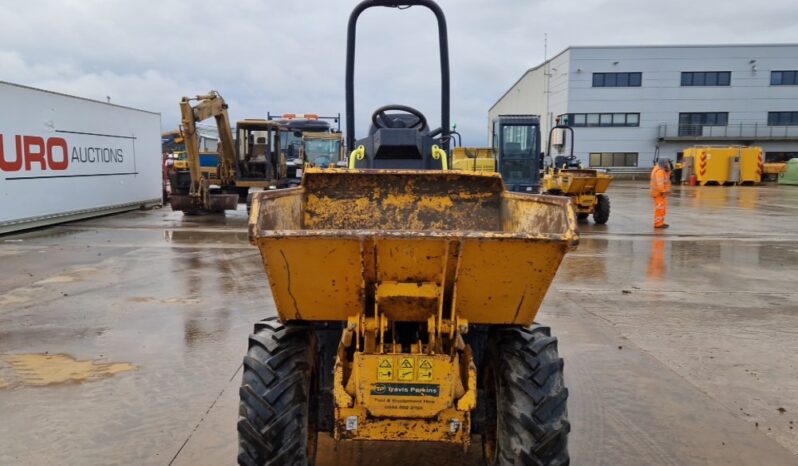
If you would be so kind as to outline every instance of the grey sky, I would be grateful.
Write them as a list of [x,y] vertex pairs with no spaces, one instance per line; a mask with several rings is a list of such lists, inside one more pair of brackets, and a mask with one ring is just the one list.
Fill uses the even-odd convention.
[[[330,114],[344,112],[345,27],[354,1],[324,0],[242,0],[225,2],[205,0],[118,1],[100,0],[3,1],[0,5],[0,79],[97,99],[161,112],[163,129],[177,128],[179,97],[217,89],[228,101],[233,119],[265,117],[267,111]],[[526,69],[543,61],[543,33],[548,31],[550,56],[571,45],[795,42],[798,23],[798,3],[793,0],[771,0],[764,2],[681,0],[668,1],[620,0],[439,0],[448,18],[452,75],[452,118],[468,145],[485,143],[487,109]],[[384,103],[404,103],[425,111],[434,127],[439,121],[439,86],[437,42],[434,18],[425,9],[415,8],[402,11],[390,9],[370,10],[361,16],[356,73],[357,134],[362,136],[371,112]]]

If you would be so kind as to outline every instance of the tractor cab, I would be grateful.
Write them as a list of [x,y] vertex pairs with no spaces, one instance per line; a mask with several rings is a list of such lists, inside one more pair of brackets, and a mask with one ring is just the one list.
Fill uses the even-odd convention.
[[498,163],[497,170],[501,174],[505,184],[510,191],[539,193],[540,185],[541,158],[540,153],[540,124],[539,117],[535,115],[500,115],[492,121],[492,147]]
[[[328,168],[345,167],[346,165],[343,159],[343,137],[341,133],[335,132],[330,133],[322,132],[309,132],[303,134],[300,150],[300,159],[306,168],[311,167]],[[296,174],[301,177],[301,173]]]
[[323,133],[332,134],[340,131],[340,114],[333,116],[323,116],[315,114],[304,114],[286,113],[279,116],[268,113],[268,119],[279,123],[283,128],[280,132],[281,140],[280,149],[286,161],[287,176],[291,184],[298,184],[302,175],[304,162],[301,155],[304,135],[311,133]]

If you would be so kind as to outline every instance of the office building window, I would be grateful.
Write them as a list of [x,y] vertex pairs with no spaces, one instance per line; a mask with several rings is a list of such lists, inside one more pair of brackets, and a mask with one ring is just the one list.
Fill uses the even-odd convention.
[[782,163],[794,158],[798,158],[798,152],[773,152],[769,151],[765,153],[765,163]]
[[731,71],[718,71],[702,72],[681,72],[681,86],[729,86],[730,84]]
[[642,79],[642,72],[619,72],[617,73],[593,73],[593,87],[640,87]]
[[780,111],[778,112],[768,112],[768,126],[789,126],[798,125],[798,111]]
[[591,167],[636,167],[638,164],[638,153],[624,152],[603,152],[599,153],[589,153],[589,163]]
[[688,113],[679,113],[679,136],[698,136],[703,135],[703,126],[726,126],[728,123],[728,112],[692,112]]
[[792,70],[788,71],[771,71],[771,85],[798,85],[798,70]]
[[640,117],[640,113],[570,113],[568,114],[560,115],[560,119],[564,123],[574,127],[635,127],[639,126]]

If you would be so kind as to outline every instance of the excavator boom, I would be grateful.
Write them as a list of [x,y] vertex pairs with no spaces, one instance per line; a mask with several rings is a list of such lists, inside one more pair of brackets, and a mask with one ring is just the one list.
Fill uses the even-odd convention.
[[218,92],[212,91],[207,94],[194,97],[182,97],[180,104],[182,125],[187,155],[189,180],[185,180],[184,174],[178,172],[172,185],[178,192],[171,197],[172,210],[180,210],[186,213],[215,212],[237,209],[237,194],[211,193],[210,183],[202,174],[200,160],[199,135],[197,131],[197,123],[210,118],[215,119],[220,139],[218,148],[219,158],[218,176],[222,192],[235,188],[235,152],[232,131],[225,101]]

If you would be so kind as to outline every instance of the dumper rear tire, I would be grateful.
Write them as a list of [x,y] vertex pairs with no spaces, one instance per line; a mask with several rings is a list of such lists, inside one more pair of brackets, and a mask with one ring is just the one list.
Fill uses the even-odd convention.
[[549,328],[536,325],[529,328],[505,328],[494,331],[489,339],[488,353],[483,369],[482,388],[485,393],[485,420],[482,434],[485,465],[492,466],[530,465],[560,466],[568,465],[570,461],[567,449],[567,437],[571,427],[567,419],[567,402],[568,392],[563,379],[563,361],[558,355],[556,338],[551,336]]
[[316,370],[316,340],[314,332],[306,326],[279,323],[275,317],[261,321],[255,325],[255,331],[249,338],[249,349],[243,363],[244,371],[240,392],[239,419],[237,427],[239,438],[239,450],[238,461],[239,465],[300,466],[312,466],[315,462],[317,435],[316,430],[318,401]]
[[597,203],[594,210],[593,215],[594,222],[598,224],[606,224],[609,219],[610,213],[610,201],[608,196],[601,194],[597,194]]

